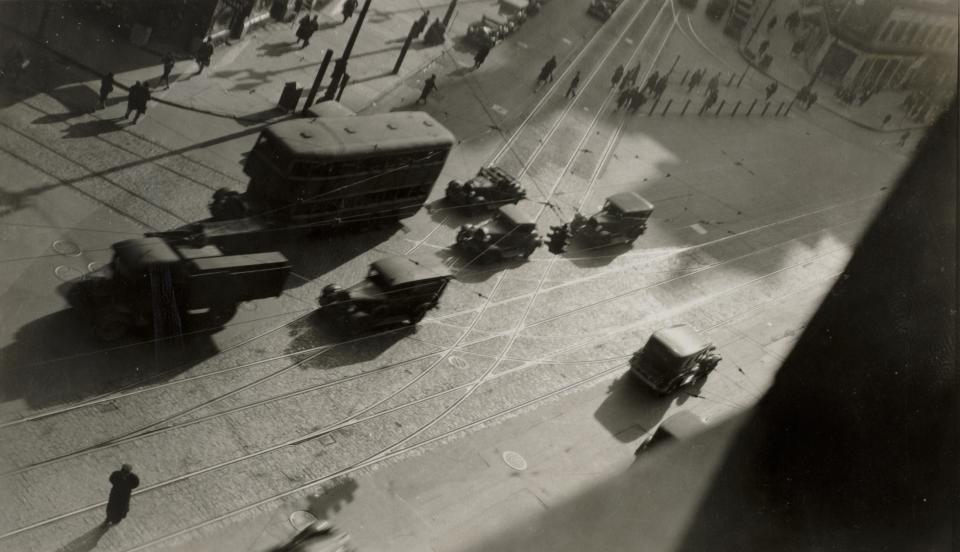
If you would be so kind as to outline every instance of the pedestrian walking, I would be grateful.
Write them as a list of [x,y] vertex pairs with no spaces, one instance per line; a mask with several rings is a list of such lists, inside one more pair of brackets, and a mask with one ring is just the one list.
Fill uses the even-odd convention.
[[538,75],[537,84],[534,91],[538,91],[547,81],[552,82],[553,80],[553,72],[557,65],[555,56],[552,56],[545,64]]
[[703,74],[702,70],[696,70],[691,77],[688,84],[688,93],[692,92],[693,88],[699,85],[703,78]]
[[431,94],[433,90],[437,90],[438,88],[436,85],[436,75],[432,74],[424,83],[421,94],[416,103],[419,104],[426,103],[427,98]]
[[109,477],[111,488],[106,509],[106,518],[103,524],[108,525],[117,524],[125,518],[129,511],[130,500],[133,489],[137,488],[140,482],[138,476],[133,473],[131,464],[123,464],[120,470],[113,471]]
[[200,74],[204,68],[210,65],[212,56],[214,49],[211,38],[209,35],[201,44],[198,49],[196,56],[196,60],[198,67],[196,74]]
[[802,104],[806,102],[809,96],[810,90],[808,86],[802,86],[796,93],[794,100]]
[[133,105],[135,113],[132,123],[136,123],[142,114],[143,116],[147,109],[147,104],[151,98],[151,95],[149,89],[149,85],[147,82],[143,82],[140,87],[138,92],[135,96]]
[[580,80],[580,71],[577,71],[570,83],[570,84],[564,98],[576,97],[577,90]]
[[630,106],[629,107],[630,114],[636,114],[639,109],[642,105],[646,103],[647,99],[643,92],[641,91],[639,87],[634,86],[631,90]]
[[617,111],[625,107],[629,107],[630,101],[632,97],[633,92],[633,88],[625,88],[620,91],[616,101],[616,107],[613,111]]
[[102,109],[106,107],[106,101],[109,95],[114,90],[114,74],[111,72],[102,77],[99,92],[99,104],[98,108]]
[[806,109],[809,110],[812,105],[816,103],[818,99],[816,92],[810,92],[807,97],[806,104]]
[[772,82],[765,88],[766,95],[766,99],[768,102],[775,93],[778,89],[778,82]]
[[346,23],[347,20],[351,18],[355,11],[358,5],[358,0],[345,0],[345,1],[342,7],[342,11],[343,19],[342,23]]
[[490,46],[483,46],[474,54],[474,63],[473,68],[475,69],[480,67],[484,62],[490,51]]
[[659,78],[659,72],[655,70],[649,75],[644,86],[641,91],[645,92],[649,90],[653,91],[655,88]]
[[799,11],[795,10],[788,14],[785,20],[785,24],[789,31],[793,31],[796,27],[799,21]]
[[623,78],[625,70],[623,65],[621,63],[615,70],[611,79],[612,87],[616,87],[620,83]]
[[720,72],[709,80],[707,86],[708,91],[712,91],[717,92],[719,87],[719,77]]
[[297,39],[295,43],[298,44],[303,40],[307,30],[310,26],[311,22],[310,14],[308,13],[303,16],[299,21],[298,27],[296,33]]
[[175,65],[175,61],[171,52],[167,51],[161,58],[162,66],[162,75],[159,80],[158,84],[161,82],[165,84],[166,88],[169,89],[169,79]]
[[769,39],[764,39],[760,44],[758,50],[758,55],[763,55],[768,48],[770,44],[770,43]]
[[668,75],[664,73],[657,81],[654,88],[654,93],[658,101],[666,89],[668,84]]
[[882,125],[880,126],[884,126],[889,123],[892,118],[892,114],[888,114],[883,118]]
[[306,48],[309,44],[310,39],[312,36],[319,28],[318,16],[314,15],[312,19],[306,23],[307,24],[303,30],[302,35],[303,45],[302,43],[301,49]]
[[133,111],[135,111],[141,88],[142,85],[140,81],[136,81],[128,90],[127,105],[127,110],[124,119],[127,119]]
[[768,22],[767,27],[767,31],[769,32],[776,27],[778,20],[777,15],[773,15]]
[[420,17],[415,21],[414,26],[414,37],[417,38],[421,35],[426,28],[429,22],[429,10],[424,10]]
[[716,102],[718,98],[718,93],[716,89],[709,89],[707,95],[703,108],[701,109],[701,113],[704,111],[709,110]]
[[900,137],[898,144],[899,147],[904,147],[908,138],[910,137],[910,131],[905,131]]

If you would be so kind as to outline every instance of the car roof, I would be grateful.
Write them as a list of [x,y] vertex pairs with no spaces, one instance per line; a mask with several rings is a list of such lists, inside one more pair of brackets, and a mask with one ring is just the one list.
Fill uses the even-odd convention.
[[658,330],[651,335],[649,342],[658,342],[664,346],[673,355],[679,358],[689,356],[699,352],[711,343],[691,327],[685,324],[681,324]]
[[653,204],[648,201],[638,194],[634,192],[623,192],[612,195],[607,198],[608,201],[620,210],[626,213],[651,213],[654,208]]
[[293,155],[333,159],[338,157],[356,155],[369,155],[373,149],[381,153],[404,151],[416,148],[450,147],[455,141],[453,134],[428,114],[420,111],[402,111],[361,116],[321,117],[309,119],[294,119],[273,124],[263,130],[264,135],[271,136]]
[[176,253],[163,239],[156,237],[148,237],[121,241],[113,244],[112,248],[122,264],[135,271],[139,271],[147,265],[172,264],[179,262],[180,258]]
[[661,423],[658,430],[666,432],[679,439],[685,438],[695,434],[701,431],[707,427],[705,421],[699,416],[687,410],[683,410],[673,414]]
[[530,225],[535,224],[534,220],[516,205],[510,204],[499,206],[498,211],[500,217],[516,226],[523,225]]
[[391,256],[376,261],[370,264],[380,274],[387,285],[392,287],[425,280],[438,279],[449,279],[453,276],[446,267],[441,265],[428,264],[403,256]]

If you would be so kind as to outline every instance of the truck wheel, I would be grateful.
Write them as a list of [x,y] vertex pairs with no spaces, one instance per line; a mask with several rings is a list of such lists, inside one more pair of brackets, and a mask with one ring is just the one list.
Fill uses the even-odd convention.
[[116,341],[124,337],[130,329],[130,321],[124,314],[108,309],[97,313],[94,324],[94,333],[97,339],[106,342],[111,342]]

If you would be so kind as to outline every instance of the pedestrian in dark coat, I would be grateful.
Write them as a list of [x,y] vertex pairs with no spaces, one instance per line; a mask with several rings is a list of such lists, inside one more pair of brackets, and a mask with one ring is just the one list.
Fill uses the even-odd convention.
[[553,80],[553,72],[555,69],[557,64],[555,56],[552,56],[545,64],[542,68],[538,76],[536,90],[539,90],[540,87],[549,80],[551,83]]
[[614,111],[624,108],[625,106],[629,107],[630,102],[633,92],[632,88],[626,88],[620,91],[616,103],[617,105]]
[[900,137],[898,144],[899,148],[905,146],[907,139],[909,139],[910,135],[910,131],[905,131]]
[[616,87],[622,79],[624,75],[625,70],[623,65],[621,63],[615,70],[611,79],[612,87]]
[[305,48],[309,45],[309,41],[312,36],[319,28],[318,16],[314,15],[312,19],[308,22],[302,34],[302,38],[303,42],[301,49]]
[[343,22],[344,24],[350,18],[351,18],[356,9],[358,5],[358,0],[346,0],[344,3],[342,8]]
[[426,28],[429,22],[429,10],[424,10],[422,14],[414,24],[414,37],[417,38],[421,35]]
[[577,89],[579,85],[580,79],[580,71],[577,71],[572,80],[565,95],[565,98],[574,97],[576,96]]
[[646,103],[647,99],[643,92],[636,86],[631,89],[632,95],[631,93],[630,105],[629,109],[631,114],[636,114],[639,109],[642,105]]
[[810,92],[807,97],[806,104],[806,108],[808,111],[810,107],[817,102],[818,98],[816,92]]
[[718,91],[719,85],[719,74],[717,74],[708,81],[707,88],[710,91]]
[[311,24],[310,14],[305,14],[299,21],[298,27],[296,33],[297,39],[295,43],[298,44],[305,39],[306,31],[310,28]]
[[167,89],[169,87],[169,80],[172,70],[175,65],[175,61],[171,52],[167,52],[161,57],[162,67],[162,75],[159,81],[164,83]]
[[666,89],[668,84],[668,76],[665,74],[660,77],[657,81],[654,88],[654,92],[657,99],[661,97],[663,93]]
[[134,99],[134,107],[135,115],[132,123],[136,123],[141,115],[144,115],[147,109],[147,104],[151,98],[148,82],[143,82],[139,89],[139,90]]
[[101,79],[101,83],[99,93],[99,108],[105,108],[105,103],[109,95],[114,90],[114,77],[113,73],[108,73]]
[[703,74],[700,70],[696,70],[689,80],[688,87],[688,94],[697,86],[698,86],[702,79]]
[[766,100],[769,101],[771,97],[775,94],[778,88],[778,83],[772,82],[765,88],[766,94]]
[[490,51],[490,47],[486,46],[483,46],[475,53],[474,58],[474,69],[478,68],[482,65]]
[[425,103],[428,97],[433,90],[438,89],[436,85],[436,75],[432,74],[424,83],[421,94],[416,103],[418,104]]
[[106,510],[106,518],[103,525],[116,524],[123,520],[126,516],[129,510],[130,499],[133,490],[139,486],[139,477],[133,473],[132,468],[129,464],[123,464],[120,470],[112,472],[109,478],[112,487],[110,492]]
[[770,44],[770,43],[769,39],[764,39],[760,44],[758,50],[758,55],[763,55],[768,48]]
[[767,25],[767,30],[768,32],[775,28],[778,21],[777,15],[773,15],[775,16],[771,17]]
[[212,56],[214,49],[211,38],[208,36],[200,46],[198,49],[196,56],[196,60],[198,65],[198,69],[196,74],[200,74],[204,68],[210,65]]
[[128,118],[132,112],[136,110],[136,107],[140,93],[141,87],[142,85],[140,81],[136,81],[135,84],[130,87],[128,91],[127,106],[127,110],[124,119]]
[[718,98],[718,93],[716,89],[709,89],[704,105],[701,111],[709,110],[716,102]]
[[642,90],[645,92],[649,90],[652,91],[655,89],[657,82],[659,78],[659,72],[655,70],[652,74],[649,75],[647,80]]

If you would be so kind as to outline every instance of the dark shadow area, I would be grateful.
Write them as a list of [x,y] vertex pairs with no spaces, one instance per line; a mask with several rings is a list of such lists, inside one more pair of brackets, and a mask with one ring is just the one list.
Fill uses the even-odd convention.
[[610,384],[607,395],[594,414],[594,418],[612,435],[622,442],[634,441],[659,423],[670,406],[674,397],[657,395],[644,385],[626,369],[624,373]]
[[430,203],[424,206],[431,218],[431,220],[437,224],[443,224],[451,228],[458,229],[463,225],[469,223],[478,223],[488,219],[493,215],[494,211],[483,210],[485,209],[455,207],[444,198]]
[[80,311],[68,308],[29,322],[17,330],[13,342],[0,351],[4,366],[0,370],[0,402],[22,400],[32,409],[40,409],[136,387],[145,382],[155,383],[175,376],[199,362],[218,354],[218,349],[206,332],[152,341],[147,333],[133,334],[116,342],[101,343],[92,335],[91,320]]
[[306,509],[319,519],[329,519],[331,515],[339,512],[344,505],[353,502],[355,491],[360,487],[353,477],[343,477],[335,480],[332,484],[323,486],[317,494],[312,494],[307,497],[308,505]]
[[58,552],[88,552],[96,548],[100,540],[109,530],[109,526],[102,524],[98,524],[59,549]]
[[118,123],[124,123],[128,121],[132,121],[132,118],[126,119],[119,117],[114,119],[95,119],[74,124],[67,128],[64,132],[63,138],[86,138],[120,130],[121,128]]
[[[236,119],[242,126],[250,126],[268,123],[277,122],[271,120],[289,114],[277,107],[267,109],[245,115]],[[246,152],[242,155],[246,156],[250,152]]]
[[[401,46],[393,46],[374,50],[365,51],[351,55],[351,60],[355,60],[361,58],[379,54],[392,51],[396,51],[399,52]],[[394,39],[386,42],[388,44],[397,42],[401,45],[406,38],[402,38],[398,40]]]
[[392,70],[388,70],[381,73],[358,78],[356,79],[351,78],[347,85],[347,89],[354,85],[374,80],[385,77],[392,76]]
[[474,53],[477,51],[477,47],[467,40],[466,35],[459,35],[450,39],[448,36],[448,40],[452,43],[452,48],[459,53]]

